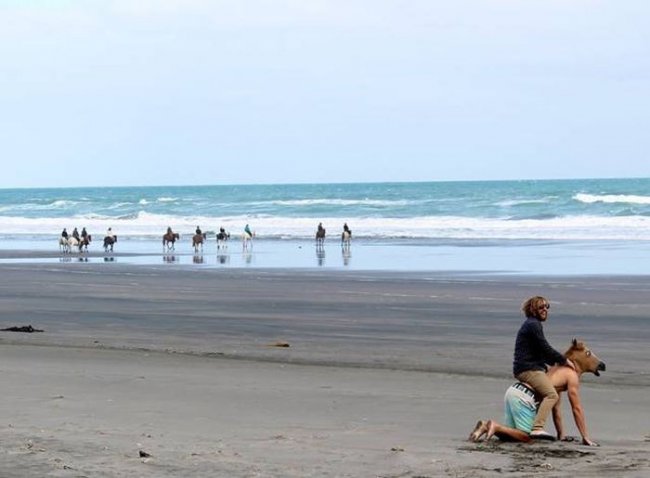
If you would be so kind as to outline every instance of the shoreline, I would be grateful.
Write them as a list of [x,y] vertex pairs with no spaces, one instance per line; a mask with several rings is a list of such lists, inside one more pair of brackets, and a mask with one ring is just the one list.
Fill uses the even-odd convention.
[[195,252],[187,241],[180,242],[174,251],[163,250],[158,240],[122,240],[117,243],[113,252],[104,252],[100,244],[92,243],[89,252],[63,254],[54,241],[6,241],[4,249],[0,250],[0,264],[117,263],[147,266],[164,265],[171,268],[183,267],[227,269],[306,269],[329,271],[379,271],[459,273],[475,273],[526,276],[531,275],[554,276],[611,275],[648,275],[646,264],[650,256],[650,243],[641,241],[598,241],[464,240],[460,241],[440,240],[355,240],[350,247],[343,247],[337,239],[327,240],[322,247],[317,247],[313,240],[273,240],[258,238],[251,247],[244,249],[240,240],[231,240],[227,246],[218,248],[214,240],[209,240],[201,251]]

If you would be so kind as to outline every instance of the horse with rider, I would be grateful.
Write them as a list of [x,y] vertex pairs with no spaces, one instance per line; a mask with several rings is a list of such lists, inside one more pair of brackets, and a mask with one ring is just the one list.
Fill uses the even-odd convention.
[[343,231],[341,235],[341,240],[342,246],[347,247],[349,247],[351,243],[351,239],[352,235],[351,231],[346,222],[343,226]]
[[203,249],[203,244],[207,238],[207,233],[203,233],[200,227],[197,225],[194,236],[192,238],[192,246],[195,252],[196,253]]
[[315,237],[317,246],[322,246],[324,243],[326,232],[325,228],[323,227],[322,223],[319,223],[317,229]]
[[175,249],[175,242],[180,239],[180,234],[173,232],[171,227],[167,227],[167,232],[163,235],[162,240],[163,248],[169,251]]
[[230,234],[222,227],[220,227],[219,233],[216,234],[216,236],[217,248],[226,247],[226,243],[229,239],[230,238]]
[[113,249],[114,245],[117,241],[117,237],[113,232],[111,227],[110,226],[107,230],[106,236],[104,238],[103,245],[105,252],[113,252]]
[[92,239],[91,235],[87,233],[86,228],[82,228],[81,235],[75,226],[72,233],[68,235],[67,229],[64,228],[59,239],[60,250],[64,253],[70,253],[72,248],[74,247],[78,248],[79,252],[88,252],[88,247]]

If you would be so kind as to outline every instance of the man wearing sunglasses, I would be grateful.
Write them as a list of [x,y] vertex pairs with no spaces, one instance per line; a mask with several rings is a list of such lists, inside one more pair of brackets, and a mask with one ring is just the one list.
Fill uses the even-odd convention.
[[573,363],[549,345],[544,335],[542,323],[547,320],[550,306],[549,302],[542,296],[534,296],[525,301],[521,308],[526,318],[519,330],[516,338],[513,365],[513,374],[518,381],[526,383],[542,397],[530,434],[530,438],[554,439],[554,436],[546,432],[544,428],[547,419],[559,397],[551,381],[546,374],[548,365],[567,365],[575,370]]

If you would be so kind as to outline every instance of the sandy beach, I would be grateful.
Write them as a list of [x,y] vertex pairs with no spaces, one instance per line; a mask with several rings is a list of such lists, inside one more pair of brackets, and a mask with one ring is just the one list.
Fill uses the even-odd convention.
[[[638,477],[650,474],[650,426],[647,421],[650,347],[650,326],[647,316],[650,276],[502,276],[483,274],[281,269],[220,269],[96,263],[14,263],[0,265],[0,328],[30,324],[43,333],[0,332],[3,386],[0,429],[2,476],[174,477],[179,476],[259,477],[614,476]],[[522,300],[537,293],[548,297],[553,305],[545,336],[562,351],[574,336],[584,340],[608,366],[602,377],[584,376],[582,395],[590,434],[601,446],[595,449],[574,443],[476,444],[465,441],[477,418],[502,418],[502,394],[510,383],[513,339],[522,318],[519,310]],[[578,435],[567,402],[563,409],[569,434]]]

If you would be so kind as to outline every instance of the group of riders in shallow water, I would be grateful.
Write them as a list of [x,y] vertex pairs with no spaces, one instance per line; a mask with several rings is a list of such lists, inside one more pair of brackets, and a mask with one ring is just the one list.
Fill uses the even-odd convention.
[[[63,228],[59,241],[59,245],[62,251],[66,253],[71,251],[72,247],[77,247],[80,252],[87,252],[88,247],[92,240],[92,236],[87,232],[84,226],[80,234],[75,226],[71,234],[67,232],[67,228]],[[111,228],[109,226],[103,244],[106,251],[113,251],[113,246],[117,241],[117,236],[113,233]]]
[[[75,226],[71,234],[67,232],[67,228],[63,229],[59,242],[62,251],[67,253],[74,247],[78,248],[80,252],[87,251],[92,238],[87,232],[84,226],[80,234]],[[175,242],[180,239],[180,234],[173,231],[169,226],[162,239],[163,247],[173,251]],[[207,233],[204,233],[198,225],[192,239],[192,244],[196,252],[199,249],[207,238]],[[109,226],[104,239],[103,244],[105,251],[113,251],[113,246],[117,241],[117,237]],[[224,227],[221,227],[216,237],[218,247],[224,247],[226,242],[230,239],[230,233],[227,232]],[[245,248],[249,247],[255,234],[246,223],[242,237]],[[349,247],[352,234],[346,222],[343,226],[343,231],[341,235],[341,244]],[[317,245],[322,245],[325,239],[326,231],[321,222],[317,228],[316,237]]]

